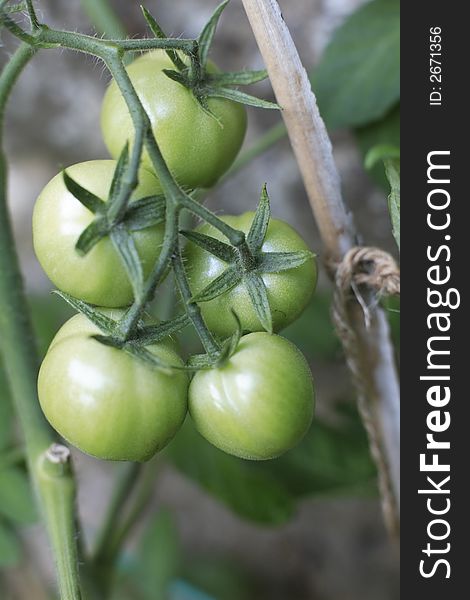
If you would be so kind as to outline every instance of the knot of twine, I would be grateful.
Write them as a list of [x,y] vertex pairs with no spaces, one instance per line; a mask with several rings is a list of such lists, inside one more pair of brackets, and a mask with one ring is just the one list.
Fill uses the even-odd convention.
[[372,247],[355,247],[347,252],[339,265],[337,265],[335,279],[337,288],[345,294],[349,293],[354,284],[357,286],[365,285],[374,290],[381,296],[386,295],[400,295],[400,273],[398,265],[392,256],[386,252],[378,248]]
[[332,312],[335,325],[345,351],[346,359],[358,392],[358,408],[367,432],[372,456],[377,466],[384,516],[390,531],[396,535],[399,528],[399,517],[385,450],[383,446],[383,438],[375,407],[376,393],[371,388],[367,375],[368,369],[361,362],[360,343],[349,308],[355,298],[363,310],[365,328],[369,328],[371,321],[371,309],[375,308],[380,298],[387,295],[400,295],[400,273],[398,265],[391,255],[375,247],[354,247],[345,254],[340,263],[335,265],[334,278],[336,286]]

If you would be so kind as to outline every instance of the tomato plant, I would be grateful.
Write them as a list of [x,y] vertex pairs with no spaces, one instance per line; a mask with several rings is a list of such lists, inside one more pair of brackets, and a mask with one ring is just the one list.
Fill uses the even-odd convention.
[[[169,78],[165,72],[175,66],[164,51],[155,51],[143,55],[127,67],[127,72],[150,119],[152,130],[158,141],[160,148],[170,170],[180,184],[186,188],[211,187],[229,168],[236,156],[244,139],[246,127],[246,110],[241,104],[222,98],[208,98],[206,110],[196,101],[192,92],[181,84]],[[112,81],[104,97],[101,120],[104,140],[112,156],[117,158],[126,142],[134,138],[134,126],[124,99],[116,83]],[[142,163],[146,168],[153,168],[148,153],[144,153]],[[215,73],[219,70],[210,62],[207,71]]]
[[[187,411],[187,396],[188,378],[186,372],[175,370],[169,373],[152,368],[120,349],[105,345],[92,338],[101,331],[83,315],[76,315],[64,324],[53,340],[40,369],[38,381],[38,394],[42,410],[53,427],[67,440],[86,453],[104,459],[135,461],[146,461],[165,446],[175,434],[183,422]],[[168,342],[148,346],[149,351],[157,357],[177,367],[184,364]],[[113,317],[123,316],[118,312],[114,311]]]
[[300,351],[291,342],[279,336],[260,332],[245,335],[228,361],[217,368],[207,371],[199,371],[192,380],[189,391],[189,410],[198,430],[206,439],[219,448],[238,457],[253,460],[271,459],[281,455],[299,442],[309,428],[313,413],[313,384],[309,366]]
[[[109,238],[102,238],[85,256],[76,251],[76,245],[82,233],[93,221],[93,213],[81,203],[67,188],[62,174],[58,174],[48,183],[39,196],[35,205],[33,216],[33,242],[37,258],[47,275],[58,288],[78,298],[99,306],[116,307],[124,306],[131,303],[133,298],[133,290],[124,267]],[[103,201],[107,201],[116,165],[114,160],[95,160],[73,165],[66,169],[67,174],[80,185]],[[163,236],[163,225],[155,225],[133,232],[132,236],[145,274],[149,272],[158,256]],[[161,194],[161,189],[156,178],[144,169],[139,172],[139,184],[133,194],[133,200]]]

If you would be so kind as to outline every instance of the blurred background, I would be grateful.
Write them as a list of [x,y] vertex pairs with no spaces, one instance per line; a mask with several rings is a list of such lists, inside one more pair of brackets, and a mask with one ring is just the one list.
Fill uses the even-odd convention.
[[[138,492],[143,500],[139,518],[120,559],[116,600],[199,599],[244,600],[395,600],[399,598],[397,548],[389,540],[382,521],[374,468],[369,457],[367,441],[354,406],[354,392],[328,315],[332,289],[322,272],[317,294],[302,318],[283,333],[301,348],[310,361],[317,392],[317,417],[304,443],[281,459],[253,466],[214,450],[188,426],[155,461],[150,462]],[[392,235],[387,205],[388,187],[380,164],[371,171],[364,169],[364,153],[378,144],[398,145],[399,125],[398,51],[399,13],[398,0],[375,0],[367,5],[361,0],[280,0],[283,13],[318,96],[320,108],[330,130],[345,199],[364,241],[398,254]],[[108,157],[99,132],[100,105],[109,78],[101,63],[70,52],[52,50],[40,53],[25,70],[12,96],[7,117],[7,148],[10,168],[9,198],[18,248],[42,351],[70,313],[60,300],[49,295],[51,286],[32,253],[31,216],[35,197],[60,168],[81,161]],[[53,579],[46,538],[35,521],[20,455],[7,470],[0,459],[0,597],[6,600],[40,600],[53,597],[45,590]],[[263,182],[268,182],[273,215],[294,225],[322,260],[322,247],[289,143],[278,126],[273,135],[278,141],[211,191],[206,199],[209,207],[221,213],[239,213],[254,208]],[[78,502],[84,545],[96,535],[108,507],[113,485],[124,465],[104,463],[74,451],[75,467],[79,483]],[[240,0],[232,0],[222,17],[211,56],[223,69],[262,68],[262,63]],[[162,0],[144,2],[168,34],[195,38],[219,2],[215,0]],[[93,2],[76,0],[42,0],[37,3],[41,19],[52,26],[92,33]],[[249,127],[244,149],[249,149],[280,123],[280,115],[249,108]],[[115,0],[110,3],[130,36],[143,36],[146,32],[138,1]],[[7,400],[7,385],[0,371],[0,449],[11,450],[17,444]],[[7,60],[16,42],[1,32],[0,65]],[[261,97],[273,99],[269,83],[261,83],[250,90]],[[388,306],[393,333],[398,343],[397,306]]]

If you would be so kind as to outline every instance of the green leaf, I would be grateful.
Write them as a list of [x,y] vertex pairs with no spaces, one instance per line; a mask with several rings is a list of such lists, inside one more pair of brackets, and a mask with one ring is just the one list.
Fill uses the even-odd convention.
[[[145,7],[141,6],[142,11],[145,19],[155,37],[161,39],[168,38],[164,32],[153,16],[151,14]],[[166,53],[177,69],[180,71],[184,70],[186,66],[178,55],[176,51],[172,50],[166,50]]]
[[373,147],[367,152],[364,163],[367,170],[372,169],[377,163],[382,162],[386,159],[391,158],[400,158],[400,149],[394,145],[388,144],[380,144]]
[[277,110],[281,108],[278,104],[269,101],[263,100],[239,90],[225,87],[208,86],[204,86],[203,92],[205,96],[210,97],[227,99],[242,104],[259,108]]
[[228,4],[228,0],[224,0],[216,9],[202,31],[198,39],[199,47],[199,57],[200,63],[203,68],[206,67],[208,55],[212,42],[218,22],[223,11]]
[[[400,148],[400,108],[398,104],[382,119],[355,130],[356,139],[363,156],[367,156],[371,149],[377,146],[388,146]],[[369,176],[375,181],[385,190],[389,190],[389,185],[386,179],[382,164],[378,164],[369,169]]]
[[0,568],[15,566],[19,561],[21,553],[20,546],[18,539],[11,529],[7,527],[4,523],[0,521]]
[[84,188],[70,177],[65,170],[62,173],[64,183],[68,191],[86,208],[95,214],[103,213],[105,209],[105,202]]
[[251,71],[247,70],[235,72],[209,73],[204,80],[216,86],[239,85],[248,85],[265,80],[268,76],[267,72],[264,68],[263,70]]
[[164,599],[168,597],[168,590],[169,586],[178,573],[182,561],[178,533],[170,512],[166,510],[160,510],[147,526],[139,546],[137,572],[139,587],[149,599]]
[[150,196],[131,202],[128,207],[125,215],[124,222],[127,228],[131,231],[141,230],[164,222],[166,209],[166,204],[164,196]]
[[294,509],[291,497],[276,479],[263,469],[258,469],[250,463],[229,455],[212,446],[197,433],[189,418],[185,423],[165,452],[176,467],[212,495],[228,506],[234,512],[247,519],[267,524],[279,524],[285,522],[292,516]]
[[8,385],[7,377],[0,358],[0,451],[7,447],[11,441],[13,424],[12,418],[13,416],[10,393]]
[[389,208],[392,224],[392,231],[398,247],[400,251],[400,158],[389,158],[384,161],[386,174],[391,186],[391,192],[388,199]]
[[265,466],[281,480],[290,492],[297,496],[313,495],[328,493],[365,493],[376,492],[375,482],[376,470],[371,458],[367,437],[359,416],[353,404],[341,407],[337,415],[337,425],[329,424],[314,418],[312,426],[303,441],[295,448],[277,460],[268,462]]
[[212,281],[206,288],[194,295],[191,301],[194,302],[207,302],[229,291],[239,283],[241,279],[241,275],[236,267],[229,267],[219,276]]
[[266,235],[271,215],[269,198],[266,184],[264,184],[256,212],[251,225],[247,238],[247,242],[254,254],[257,254],[262,248]]
[[54,290],[54,293],[63,299],[77,311],[83,314],[104,333],[108,335],[112,335],[116,332],[117,322],[105,315],[93,306],[66,293],[59,290]]
[[312,258],[315,255],[309,251],[298,251],[294,252],[270,252],[264,253],[259,257],[258,271],[262,273],[274,273],[292,269],[300,266]]
[[235,248],[210,236],[194,231],[187,231],[183,230],[179,232],[186,237],[190,241],[227,263],[232,263],[236,260],[237,254]]
[[132,287],[135,298],[140,298],[143,289],[144,277],[142,265],[134,240],[132,236],[123,224],[113,227],[110,236],[113,244],[118,253]]
[[244,274],[243,281],[245,285],[256,313],[264,329],[269,333],[273,332],[272,314],[268,299],[267,290],[263,280],[261,276],[254,272],[249,272]]
[[84,256],[104,237],[109,234],[109,227],[106,219],[102,217],[98,217],[91,222],[81,234],[75,246],[75,248],[80,255]]
[[34,523],[37,519],[37,514],[31,488],[27,477],[25,473],[16,467],[5,468],[0,470],[0,514],[13,521],[23,524],[27,524]]
[[358,126],[380,118],[398,101],[400,93],[400,72],[399,68],[400,46],[400,5],[398,0],[374,0],[355,11],[335,33],[312,77],[312,83],[323,117],[331,128]]

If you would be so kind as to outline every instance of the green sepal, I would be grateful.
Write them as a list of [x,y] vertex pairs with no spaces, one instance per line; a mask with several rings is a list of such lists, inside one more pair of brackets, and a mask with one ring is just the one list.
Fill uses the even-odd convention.
[[137,344],[128,342],[123,346],[123,350],[138,359],[144,362],[152,367],[157,369],[167,374],[172,374],[173,370],[178,369],[182,369],[177,367],[166,363],[144,348],[144,347]]
[[229,291],[239,283],[242,277],[242,275],[236,266],[229,266],[222,274],[216,278],[206,287],[192,297],[191,301],[196,303],[209,301]]
[[256,254],[261,251],[266,235],[271,216],[270,203],[266,184],[264,184],[260,197],[259,203],[248,234],[246,239],[251,251]]
[[216,9],[198,37],[199,60],[202,68],[206,67],[208,55],[213,39],[218,22],[223,11],[226,7],[228,3],[228,0],[224,0]]
[[225,362],[231,358],[236,351],[243,333],[241,322],[236,312],[232,308],[231,311],[232,315],[236,322],[236,329],[233,335],[228,338],[224,343],[222,349],[221,354],[217,362],[218,365],[221,365]]
[[244,275],[243,280],[256,313],[264,329],[269,333],[273,334],[273,326],[271,309],[269,304],[266,287],[262,278],[260,275],[254,272],[249,272]]
[[143,271],[141,261],[133,237],[123,224],[114,227],[110,233],[110,237],[113,244],[120,257],[132,287],[135,297],[140,298],[143,289],[144,279]]
[[258,267],[258,271],[262,273],[275,273],[295,268],[300,266],[315,256],[315,254],[309,251],[297,251],[295,252],[282,252],[262,253],[259,259]]
[[82,205],[94,214],[102,214],[105,210],[106,204],[103,200],[84,188],[69,176],[65,169],[62,173],[64,184],[67,189]]
[[106,335],[113,336],[116,332],[118,328],[118,323],[102,313],[92,305],[76,298],[60,290],[54,290],[53,293],[59,296],[78,312],[84,315]]
[[167,337],[178,333],[190,323],[190,319],[186,312],[170,320],[161,322],[156,325],[145,326],[137,329],[136,334],[130,339],[133,341],[143,346],[155,344],[160,342]]
[[191,84],[190,86],[189,80],[185,75],[177,71],[170,69],[163,69],[163,73],[168,77],[178,83],[189,89],[191,89]]
[[116,202],[119,196],[122,186],[123,179],[127,171],[129,164],[129,145],[127,141],[121,152],[114,171],[108,196],[108,212],[112,205]]
[[206,97],[222,98],[242,104],[260,108],[276,110],[280,110],[282,108],[276,103],[260,99],[237,89],[205,85],[203,91]]
[[205,79],[208,84],[214,87],[220,86],[223,87],[233,85],[250,85],[265,80],[268,76],[268,71],[264,69],[262,70],[257,70],[253,71],[247,70],[233,72],[211,73],[207,74]]
[[101,335],[97,334],[90,337],[94,338],[93,339],[104,345],[118,349],[122,349],[124,345],[123,340],[118,337]]
[[227,263],[231,263],[235,262],[237,255],[235,248],[217,239],[195,231],[186,230],[182,230],[179,232],[189,240],[208,252]]
[[[156,38],[163,39],[168,38],[164,32],[156,20],[144,6],[140,6],[144,16],[144,17],[152,32]],[[187,67],[178,55],[176,51],[172,50],[166,50],[166,53],[177,69],[180,71],[184,70]]]
[[129,205],[123,220],[127,228],[131,231],[137,231],[165,222],[166,204],[164,196],[148,196],[132,202]]
[[109,226],[106,217],[98,217],[91,222],[83,231],[75,245],[76,251],[82,256],[86,255],[99,241],[109,233]]

